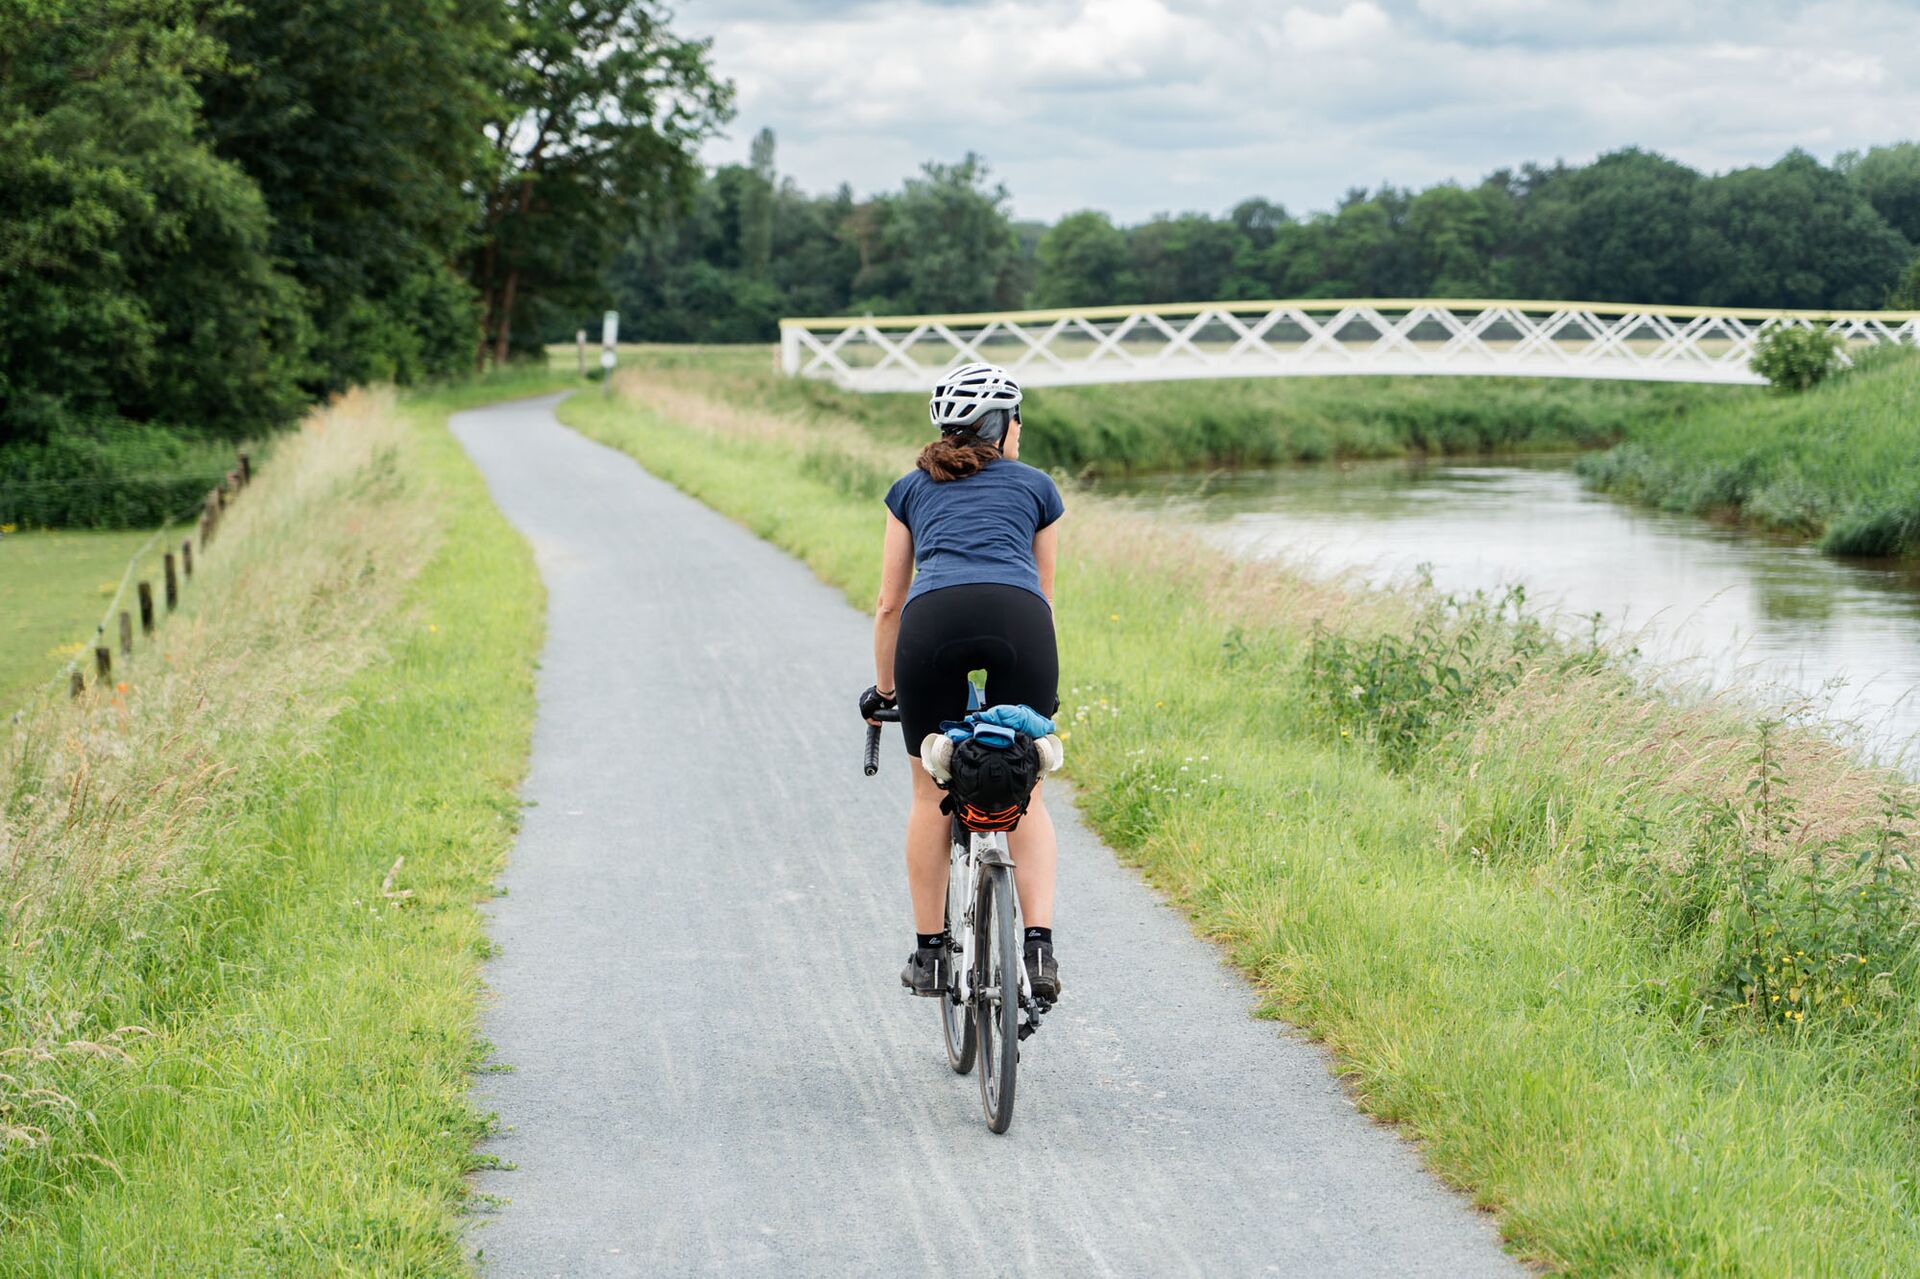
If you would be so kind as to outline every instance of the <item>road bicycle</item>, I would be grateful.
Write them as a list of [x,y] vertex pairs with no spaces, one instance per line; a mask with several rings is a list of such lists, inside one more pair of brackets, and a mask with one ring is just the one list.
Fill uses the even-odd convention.
[[[1001,832],[978,832],[967,829],[956,814],[950,821],[950,861],[945,910],[949,947],[941,968],[942,992],[936,1001],[948,1063],[956,1074],[966,1075],[978,1061],[980,1098],[988,1128],[996,1134],[1005,1133],[1012,1122],[1021,1042],[1037,1030],[1048,1007],[1034,997],[1021,953],[1022,928],[1006,835]],[[880,727],[867,725],[864,773],[874,776],[879,764]],[[969,711],[984,705],[979,686],[970,684]],[[898,723],[898,710],[882,709],[873,718]]]

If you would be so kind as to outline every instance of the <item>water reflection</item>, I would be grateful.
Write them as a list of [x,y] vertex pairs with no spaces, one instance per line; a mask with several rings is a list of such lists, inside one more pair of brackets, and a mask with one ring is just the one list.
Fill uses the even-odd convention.
[[1920,678],[1920,575],[1910,566],[1833,559],[1807,547],[1625,505],[1586,490],[1572,473],[1570,458],[1489,465],[1369,463],[1113,482],[1104,489],[1126,503],[1160,512],[1245,555],[1293,557],[1335,569],[1357,569],[1376,583],[1406,577],[1425,564],[1442,590],[1459,591],[1524,584],[1532,601],[1579,618],[1601,613],[1610,631],[1632,634],[1643,653],[1662,663],[1685,661],[1690,671],[1717,682],[1765,685],[1829,701],[1833,716],[1862,724],[1878,753],[1901,754],[1920,731],[1920,707],[1911,695]]

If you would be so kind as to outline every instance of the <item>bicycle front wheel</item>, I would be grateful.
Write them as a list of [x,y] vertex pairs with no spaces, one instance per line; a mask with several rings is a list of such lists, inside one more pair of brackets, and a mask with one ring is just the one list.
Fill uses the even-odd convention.
[[[955,1073],[964,1075],[972,1069],[976,1053],[975,1025],[967,1007],[959,1001],[959,973],[951,971],[959,966],[959,949],[950,945],[948,957],[949,979],[938,1001],[943,1038],[948,1061]],[[949,936],[953,936],[956,919],[960,917],[968,886],[961,881],[962,859],[956,856],[951,861],[947,893],[946,924]]]
[[988,1128],[995,1133],[1005,1133],[1012,1122],[1018,1057],[1019,976],[1019,940],[1016,933],[1011,872],[1006,866],[987,866],[982,874],[975,909],[976,948],[973,1010],[980,1065],[980,1091]]

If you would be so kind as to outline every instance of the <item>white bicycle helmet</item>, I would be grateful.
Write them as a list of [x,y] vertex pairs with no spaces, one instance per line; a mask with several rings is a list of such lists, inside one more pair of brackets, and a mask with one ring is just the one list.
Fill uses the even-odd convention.
[[1022,401],[1022,393],[1018,385],[1004,369],[988,363],[972,363],[947,372],[933,389],[929,405],[931,422],[945,435],[966,433],[988,413],[995,410],[1015,411]]

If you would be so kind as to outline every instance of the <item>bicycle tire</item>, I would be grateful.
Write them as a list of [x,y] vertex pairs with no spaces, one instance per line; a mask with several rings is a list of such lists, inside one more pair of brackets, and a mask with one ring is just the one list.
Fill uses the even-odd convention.
[[[938,1001],[943,1040],[949,1064],[956,1074],[965,1075],[971,1071],[975,1062],[977,1042],[975,1025],[969,1009],[959,1003],[955,994],[958,984],[957,980],[949,982],[949,989],[942,993]],[[963,901],[967,886],[956,881],[961,865],[960,858],[950,858],[945,922],[949,936],[953,936],[955,904]],[[949,963],[957,963],[958,952],[957,948],[949,950]]]
[[1012,1121],[1017,1080],[1020,942],[1016,935],[1011,872],[1006,866],[987,866],[982,876],[975,908],[976,941],[974,1006],[982,1107],[990,1132],[1005,1133]]

